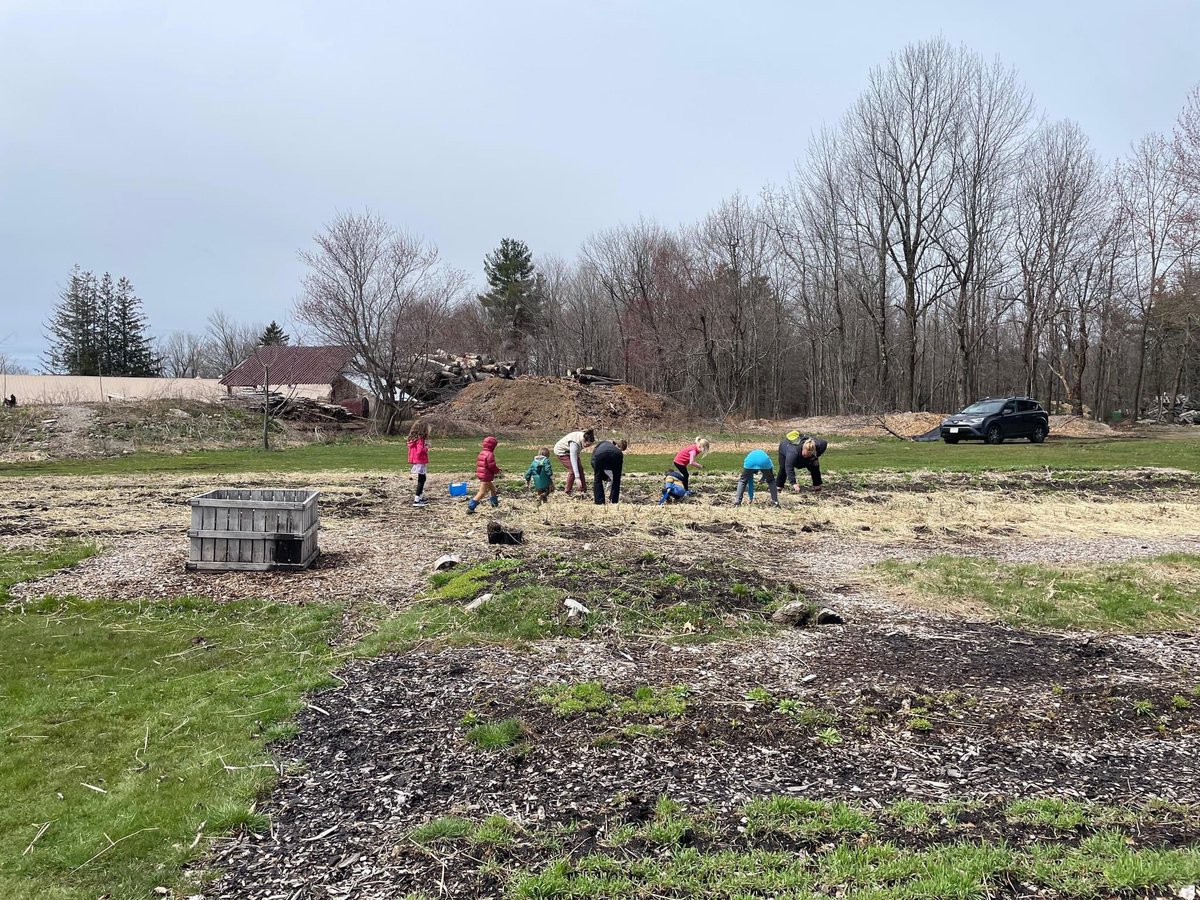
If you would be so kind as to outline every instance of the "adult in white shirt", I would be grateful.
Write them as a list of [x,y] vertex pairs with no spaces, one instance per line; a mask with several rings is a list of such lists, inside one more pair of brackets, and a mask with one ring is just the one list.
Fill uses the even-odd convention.
[[580,457],[583,450],[595,442],[594,431],[589,429],[571,432],[560,439],[554,446],[553,450],[554,454],[564,466],[567,472],[564,489],[566,494],[570,494],[577,478],[579,483],[579,494],[586,494],[587,488]]

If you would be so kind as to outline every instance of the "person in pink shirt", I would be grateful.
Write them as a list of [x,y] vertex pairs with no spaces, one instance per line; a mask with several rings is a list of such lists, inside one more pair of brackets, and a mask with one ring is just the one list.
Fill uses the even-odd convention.
[[675,467],[682,477],[684,489],[689,491],[689,466],[693,466],[699,470],[704,468],[699,459],[710,452],[711,443],[707,438],[697,436],[694,443],[690,444],[679,451],[674,458]]
[[412,473],[417,476],[417,482],[413,506],[418,508],[427,505],[423,495],[426,482],[430,431],[429,425],[416,420],[411,426],[407,441],[408,451],[408,460],[412,467]]

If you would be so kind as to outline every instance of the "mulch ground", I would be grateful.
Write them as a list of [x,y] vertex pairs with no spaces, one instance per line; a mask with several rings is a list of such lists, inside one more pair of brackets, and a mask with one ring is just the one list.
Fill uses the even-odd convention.
[[[992,624],[965,625],[924,614],[898,626],[861,607],[847,625],[799,631],[743,644],[679,648],[647,643],[612,646],[560,641],[521,652],[502,648],[428,650],[354,663],[341,673],[344,685],[315,699],[300,719],[301,736],[278,749],[286,774],[264,810],[274,822],[270,834],[246,835],[223,844],[213,862],[227,872],[205,897],[392,897],[419,890],[459,897],[492,896],[502,892],[482,854],[430,850],[405,839],[412,827],[446,814],[478,819],[497,812],[533,827],[557,827],[562,846],[520,841],[502,853],[505,869],[542,865],[562,852],[583,855],[620,823],[645,821],[657,797],[664,794],[694,810],[706,810],[734,836],[721,846],[737,848],[736,820],[745,801],[774,793],[882,804],[899,798],[1001,800],[1046,795],[1133,806],[1153,798],[1193,802],[1200,798],[1200,712],[1172,710],[1163,729],[1136,712],[1134,702],[1148,699],[1158,711],[1171,710],[1171,697],[1192,685],[1186,673],[1200,663],[1200,640],[1183,634],[1141,639],[1036,635]],[[688,685],[688,711],[679,718],[557,717],[537,696],[545,684],[599,680],[611,691],[629,693],[638,685]],[[466,742],[462,718],[471,710],[486,721],[519,716],[529,735],[517,749],[487,753]],[[842,741],[828,745],[818,737],[819,729],[744,696],[755,687],[827,712]],[[973,835],[1024,842],[1039,836],[1038,828],[1014,827],[986,805],[971,826]],[[1144,846],[1172,846],[1200,839],[1194,822],[1141,833]],[[630,737],[620,731],[629,722],[664,726],[662,737]],[[919,711],[930,730],[912,727]]]

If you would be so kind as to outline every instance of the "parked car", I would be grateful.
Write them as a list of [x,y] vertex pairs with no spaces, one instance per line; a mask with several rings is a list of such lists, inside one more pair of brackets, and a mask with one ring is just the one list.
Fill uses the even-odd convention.
[[982,440],[990,444],[999,444],[1009,438],[1025,438],[1034,443],[1042,443],[1049,433],[1048,416],[1038,402],[1028,397],[1005,397],[1001,398],[987,398],[972,404],[961,411],[943,420],[940,427],[941,438],[948,444],[954,444],[962,440]]

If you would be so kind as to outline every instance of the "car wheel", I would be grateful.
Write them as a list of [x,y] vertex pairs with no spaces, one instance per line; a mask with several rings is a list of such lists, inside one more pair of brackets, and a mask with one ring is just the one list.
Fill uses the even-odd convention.
[[946,444],[956,444],[960,441],[958,437],[945,437],[943,439]]
[[987,444],[997,445],[1003,442],[1003,433],[998,425],[993,424],[987,428],[985,435],[985,440]]
[[1041,425],[1038,425],[1028,439],[1033,443],[1037,443],[1039,444],[1044,442],[1047,436],[1047,432],[1045,427]]

